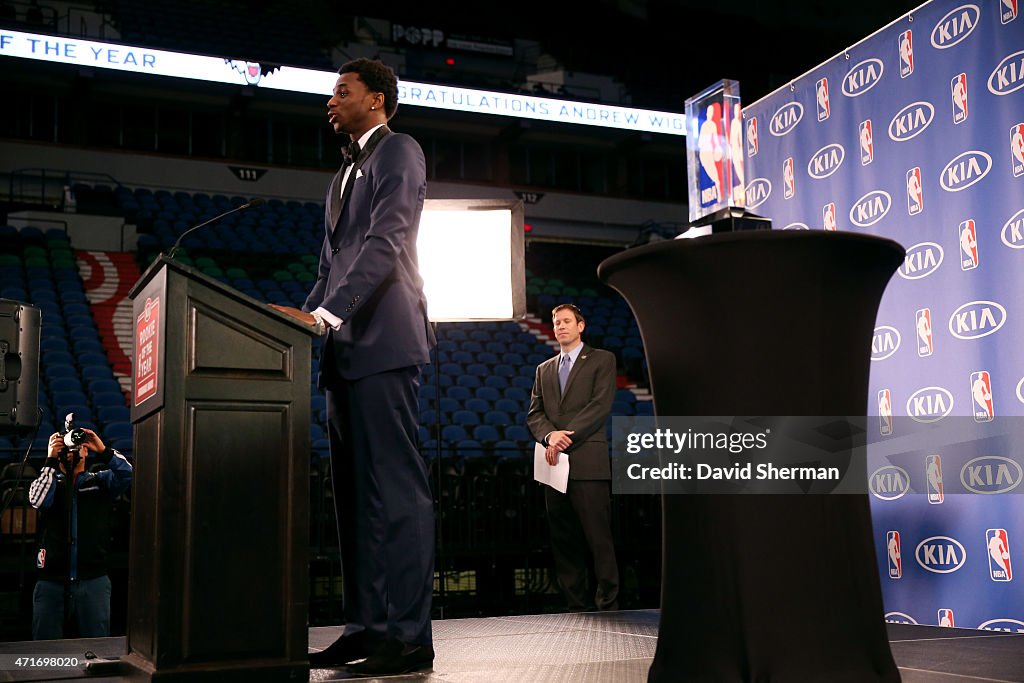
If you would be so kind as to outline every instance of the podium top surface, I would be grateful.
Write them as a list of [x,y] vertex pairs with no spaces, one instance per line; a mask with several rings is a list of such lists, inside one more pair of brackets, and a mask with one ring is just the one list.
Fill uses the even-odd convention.
[[810,231],[759,230],[721,233],[692,238],[668,240],[631,248],[607,258],[598,265],[597,272],[599,279],[607,283],[608,278],[625,269],[656,261],[674,254],[692,255],[696,250],[712,249],[717,246],[748,244],[754,249],[768,247],[776,249],[791,245],[795,248],[806,248],[811,244],[820,243],[823,248],[831,247],[837,248],[872,245],[889,259],[897,255],[902,259],[906,249],[895,240],[871,235],[840,231],[836,232],[816,230]]
[[189,278],[200,282],[205,286],[296,329],[304,332],[312,337],[316,336],[315,329],[290,316],[273,309],[265,302],[260,301],[196,269],[169,258],[165,254],[160,254],[140,277],[128,293],[129,298],[134,300],[152,279],[164,268],[176,271]]

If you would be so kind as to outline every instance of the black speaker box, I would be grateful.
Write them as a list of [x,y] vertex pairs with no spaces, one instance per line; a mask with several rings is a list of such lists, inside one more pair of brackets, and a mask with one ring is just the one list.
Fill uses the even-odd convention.
[[23,302],[7,299],[0,299],[0,434],[15,434],[33,429],[38,426],[40,417],[38,406],[39,358],[41,310]]

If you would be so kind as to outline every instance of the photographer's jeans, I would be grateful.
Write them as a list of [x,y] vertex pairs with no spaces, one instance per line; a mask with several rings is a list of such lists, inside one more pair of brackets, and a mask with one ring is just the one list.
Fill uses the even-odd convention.
[[[110,609],[111,583],[108,575],[74,583],[72,590],[71,619],[78,624],[78,637],[105,637],[110,635]],[[64,582],[38,580],[33,593],[32,636],[34,640],[60,639],[64,637]]]

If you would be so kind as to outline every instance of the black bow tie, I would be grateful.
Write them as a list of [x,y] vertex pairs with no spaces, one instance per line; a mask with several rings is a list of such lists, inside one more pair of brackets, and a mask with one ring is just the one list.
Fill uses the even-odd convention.
[[359,143],[354,141],[349,144],[341,148],[341,152],[345,165],[351,165],[357,159],[361,150]]

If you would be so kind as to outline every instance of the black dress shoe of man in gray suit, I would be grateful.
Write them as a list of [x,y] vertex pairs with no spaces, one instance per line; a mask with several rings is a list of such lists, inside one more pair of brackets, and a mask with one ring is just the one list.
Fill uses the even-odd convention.
[[363,660],[380,652],[385,649],[386,641],[368,637],[366,631],[361,631],[352,635],[342,636],[329,646],[321,651],[308,653],[311,668],[341,668],[348,664],[359,660]]
[[345,667],[349,672],[361,675],[378,676],[408,673],[432,668],[434,657],[434,651],[431,646],[410,644],[395,640],[388,640],[384,646],[379,649],[377,653],[368,657],[364,660]]

